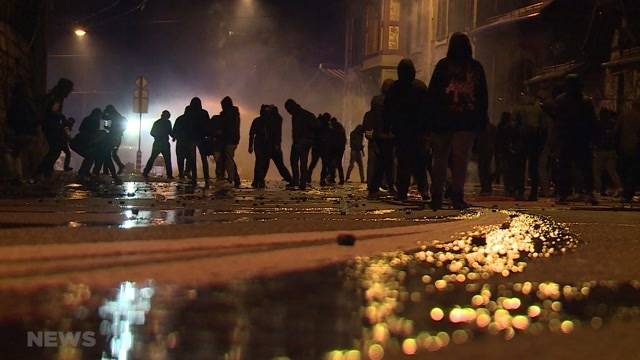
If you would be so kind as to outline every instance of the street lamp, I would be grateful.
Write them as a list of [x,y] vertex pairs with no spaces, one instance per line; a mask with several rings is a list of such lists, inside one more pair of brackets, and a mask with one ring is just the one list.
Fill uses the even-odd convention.
[[79,38],[83,38],[82,37],[86,36],[87,32],[85,29],[81,28],[77,28],[74,30],[74,34]]

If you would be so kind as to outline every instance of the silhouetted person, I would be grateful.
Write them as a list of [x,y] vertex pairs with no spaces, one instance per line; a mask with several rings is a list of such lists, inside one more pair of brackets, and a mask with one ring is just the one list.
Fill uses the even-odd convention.
[[221,101],[222,111],[220,114],[222,130],[222,136],[224,147],[224,157],[225,167],[229,182],[233,183],[236,188],[240,187],[240,177],[239,177],[235,160],[235,152],[240,141],[240,115],[239,110],[233,103],[232,99],[227,96]]
[[[546,116],[537,100],[525,93],[522,93],[520,99],[520,105],[514,109],[514,117],[521,122],[525,145],[524,146],[524,161],[528,175],[531,180],[531,190],[528,201],[537,201],[540,189],[540,160],[547,141],[548,133]],[[524,199],[524,182],[515,197],[519,200]],[[522,175],[523,181],[526,181],[525,175]]]
[[109,137],[111,141],[111,155],[109,161],[113,160],[118,168],[117,174],[122,174],[125,168],[124,164],[119,157],[118,151],[121,144],[123,135],[126,129],[127,123],[126,118],[119,113],[113,105],[107,105],[103,114],[103,119],[111,123],[104,128],[109,131]]
[[292,176],[289,170],[286,166],[283,159],[283,154],[281,146],[282,140],[282,127],[283,119],[279,112],[278,106],[270,105],[268,114],[269,122],[268,121],[269,129],[269,143],[271,147],[270,149],[269,156],[276,166],[281,176],[290,188],[293,182]]
[[189,156],[191,168],[192,184],[196,184],[198,177],[197,172],[196,147],[200,155],[206,185],[209,181],[209,169],[207,156],[209,155],[211,151],[210,147],[211,141],[211,122],[208,112],[202,108],[202,103],[199,97],[194,97],[189,106],[189,111],[186,117],[191,126],[192,132],[191,136],[194,146],[191,147]]
[[335,118],[331,118],[329,123],[331,136],[330,137],[328,153],[330,168],[328,172],[329,180],[328,178],[328,183],[335,184],[336,171],[337,173],[340,186],[345,183],[345,177],[343,165],[344,152],[345,152],[347,140],[346,135],[346,131],[343,125]]
[[55,163],[63,150],[64,142],[64,138],[63,121],[66,119],[63,113],[64,101],[73,89],[73,83],[69,80],[64,78],[59,80],[52,90],[47,95],[45,101],[45,115],[42,127],[48,146],[48,150],[37,169],[34,178],[42,176],[49,179],[53,173]]
[[596,191],[606,195],[606,189],[603,188],[602,181],[603,173],[607,174],[613,185],[615,195],[619,197],[622,193],[622,183],[617,170],[618,162],[617,147],[618,149],[617,138],[618,128],[617,115],[614,111],[602,106],[596,124],[594,143],[594,186]]
[[622,177],[623,185],[623,201],[628,203],[632,202],[638,186],[640,171],[640,97],[633,100],[631,108],[623,113],[619,118],[618,149],[621,160]]
[[368,157],[367,174],[369,195],[373,197],[377,196],[381,187],[386,184],[388,190],[392,193],[394,192],[394,178],[395,174],[394,157],[393,134],[384,128],[383,115],[384,103],[386,95],[393,84],[395,80],[386,79],[381,88],[381,94],[372,98],[371,104],[371,108],[365,115],[363,121],[363,125],[366,137],[368,141]]
[[572,190],[572,177],[571,170],[574,165],[582,177],[586,201],[593,204],[597,202],[593,193],[593,145],[596,116],[592,100],[584,95],[582,81],[578,75],[572,74],[567,76],[565,93],[559,96],[554,103],[553,108],[557,128],[558,146],[558,168],[559,172],[558,185],[558,203],[566,202]]
[[218,114],[212,116],[211,123],[212,130],[213,136],[213,154],[216,167],[215,171],[216,179],[221,181],[227,179],[224,152],[225,145],[223,137],[223,124],[222,117]]
[[19,182],[23,181],[23,156],[26,150],[31,147],[37,134],[38,122],[38,116],[35,105],[24,82],[20,81],[14,85],[10,94],[7,112],[7,125],[6,141],[9,146],[9,150],[6,155],[9,164],[10,164],[12,176]]
[[166,110],[162,112],[161,118],[154,123],[150,132],[150,134],[154,139],[151,155],[147,163],[143,172],[143,177],[147,178],[153,166],[155,161],[159,154],[162,154],[165,164],[167,179],[173,179],[172,171],[171,152],[171,147],[169,142],[169,138],[174,136],[173,135],[172,125],[170,121],[170,112]]
[[64,138],[63,153],[65,154],[64,169],[65,172],[69,172],[74,169],[70,167],[71,157],[72,159],[71,151],[69,147],[69,141],[71,140],[72,136],[71,136],[75,122],[75,118],[67,118],[63,123]]
[[412,175],[415,180],[418,189],[424,200],[428,199],[428,190],[426,174],[426,141],[427,129],[425,108],[427,89],[425,83],[416,79],[416,72],[413,62],[409,59],[403,59],[397,66],[398,79],[390,88],[385,98],[383,114],[384,125],[394,136],[397,161],[397,172],[396,187],[398,200],[406,200],[410,185]]
[[329,156],[330,143],[332,140],[332,136],[330,127],[331,115],[328,113],[324,113],[319,115],[316,123],[316,127],[314,131],[314,144],[312,145],[311,158],[311,162],[309,166],[307,183],[310,183],[314,170],[320,160],[321,162],[320,186],[325,186],[327,181],[330,165],[330,154]]
[[472,147],[476,134],[486,127],[488,120],[488,91],[484,69],[480,63],[474,59],[470,39],[463,33],[454,33],[451,37],[447,56],[438,63],[434,71],[429,88],[429,98],[433,119],[433,132],[432,143],[433,151],[432,198],[432,208],[436,210],[442,208],[443,190],[448,166],[450,161],[452,174],[451,193],[451,199],[454,209],[464,209],[469,206],[464,199],[464,187],[466,180],[467,167],[470,159]]
[[348,182],[355,165],[357,164],[359,171],[360,177],[360,181],[365,184],[365,177],[363,160],[364,152],[364,127],[361,125],[357,125],[355,129],[350,133],[350,150],[351,148],[350,161],[346,176],[346,181]]
[[114,165],[110,158],[112,155],[112,139],[106,131],[100,129],[100,123],[104,113],[99,109],[94,109],[90,115],[84,118],[79,128],[79,132],[76,136],[70,143],[72,149],[84,158],[80,169],[78,173],[81,181],[86,181],[90,175],[91,167],[97,164],[104,164],[112,178],[116,184],[123,184],[118,176]]
[[192,131],[190,127],[188,115],[189,109],[188,105],[185,109],[184,114],[180,116],[175,120],[172,131],[174,139],[176,142],[176,155],[178,167],[179,178],[183,179],[190,174],[191,165],[189,165],[191,149],[193,148],[192,135]]
[[308,178],[308,161],[310,149],[313,142],[316,117],[310,112],[304,109],[292,99],[288,99],[285,104],[285,108],[292,117],[292,138],[293,142],[291,150],[291,162],[293,181],[293,186],[299,186],[300,190],[306,190]]
[[270,138],[269,135],[269,105],[262,105],[260,111],[260,116],[253,120],[250,128],[249,137],[249,146],[248,151],[250,154],[255,153],[254,175],[252,185],[253,188],[266,188],[265,179],[269,165]]
[[504,152],[503,156],[504,164],[504,184],[508,196],[513,197],[518,200],[523,200],[525,185],[525,179],[527,151],[527,139],[522,116],[515,117],[510,112],[507,121],[502,129],[501,138],[504,144]]
[[493,191],[493,181],[492,164],[495,154],[496,131],[497,131],[496,126],[488,122],[485,128],[479,134],[476,140],[476,148],[478,156],[478,174],[481,186],[480,195],[491,195]]

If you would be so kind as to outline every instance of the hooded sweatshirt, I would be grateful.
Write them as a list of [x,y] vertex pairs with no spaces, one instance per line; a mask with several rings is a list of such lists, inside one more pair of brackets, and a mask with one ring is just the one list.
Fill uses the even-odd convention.
[[427,88],[425,83],[416,79],[416,71],[413,62],[408,59],[403,59],[398,66],[398,79],[390,88],[384,100],[383,119],[385,132],[391,132],[397,139],[410,138],[418,136],[426,131],[426,115],[425,108],[426,104]]
[[429,99],[431,104],[433,127],[433,132],[464,131],[473,131],[478,132],[485,128],[488,121],[488,91],[484,69],[480,63],[473,58],[471,45],[467,36],[460,33],[455,33],[450,40],[448,56],[438,63],[434,71],[429,87]]

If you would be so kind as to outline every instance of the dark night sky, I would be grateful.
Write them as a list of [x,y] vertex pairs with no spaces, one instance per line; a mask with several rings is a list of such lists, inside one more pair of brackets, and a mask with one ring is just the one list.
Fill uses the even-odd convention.
[[[49,48],[48,77],[50,87],[61,77],[68,77],[76,83],[76,92],[65,103],[66,114],[81,120],[94,108],[114,104],[132,123],[132,130],[126,133],[122,150],[129,161],[133,156],[132,149],[137,147],[137,115],[132,113],[132,98],[136,76],[145,75],[149,80],[150,108],[143,121],[143,151],[151,145],[146,132],[162,110],[169,109],[175,120],[193,96],[200,96],[210,114],[220,111],[219,100],[229,94],[241,109],[244,140],[251,121],[262,103],[272,103],[282,107],[287,97],[293,97],[313,112],[330,112],[336,114],[341,111],[341,83],[317,71],[319,63],[342,64],[344,47],[344,0],[148,0],[143,11],[138,10],[122,15],[140,4],[142,0],[52,0],[48,21],[48,44]],[[89,34],[80,40],[72,32],[77,21],[86,27]],[[240,158],[240,166],[249,169],[250,158]],[[85,19],[111,4],[117,4],[98,15]],[[286,120],[283,131],[290,131]]]
[[[163,97],[177,89],[201,90],[218,93],[225,92],[242,99],[252,105],[259,103],[262,96],[270,96],[276,88],[296,92],[296,86],[303,87],[306,77],[313,77],[319,63],[343,64],[343,0],[302,1],[278,0],[148,0],[144,9],[121,15],[141,4],[141,0],[53,0],[49,19],[49,85],[60,76],[69,76],[76,80],[78,91],[118,92],[127,91],[128,97],[136,75],[143,74],[148,77],[155,93]],[[87,27],[90,35],[80,41],[74,37],[72,30],[76,21]],[[89,107],[100,106],[85,98],[84,112]],[[108,8],[111,4],[115,6],[84,21],[86,17]],[[80,55],[85,56],[61,57],[56,55]]]

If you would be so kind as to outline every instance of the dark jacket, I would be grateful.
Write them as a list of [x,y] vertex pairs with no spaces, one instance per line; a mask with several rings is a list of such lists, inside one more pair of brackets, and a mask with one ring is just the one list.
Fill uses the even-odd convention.
[[363,132],[358,130],[357,128],[350,133],[350,147],[352,151],[361,151],[364,149],[363,140],[364,142]]
[[226,145],[238,145],[240,141],[240,115],[239,110],[235,105],[229,109],[224,109],[220,114],[220,118],[221,122],[220,124],[222,132],[222,141],[226,147]]
[[292,133],[293,143],[298,144],[311,145],[314,140],[316,125],[316,119],[315,115],[308,111],[300,107],[292,116]]
[[452,59],[447,57],[441,60],[436,66],[429,87],[429,99],[433,132],[464,131],[473,131],[478,132],[485,128],[488,121],[488,91],[484,69],[480,63],[472,58]]
[[559,96],[555,101],[553,108],[557,140],[557,143],[564,148],[571,147],[578,148],[591,147],[593,146],[596,118],[595,109],[591,99],[580,94],[572,94],[566,93]]
[[160,119],[155,121],[150,132],[150,134],[154,139],[155,142],[164,143],[168,143],[170,136],[173,136],[173,132],[172,127],[170,120],[166,119]]
[[269,146],[271,138],[270,133],[270,126],[269,122],[270,120],[268,116],[264,115],[253,120],[250,130],[249,135],[249,147],[257,147],[263,149]]
[[212,134],[211,128],[212,126],[208,112],[202,108],[202,105],[200,99],[194,98],[189,106],[189,111],[185,115],[188,121],[187,122],[190,126],[192,131],[191,138],[194,142],[201,143],[211,141]]
[[398,71],[399,79],[392,85],[384,99],[383,119],[385,132],[391,132],[398,140],[417,137],[426,132],[426,115],[425,110],[427,90],[425,83],[419,80],[415,79],[415,69],[412,62],[404,59],[398,66]]
[[275,112],[269,115],[267,124],[270,141],[271,146],[280,146],[282,141],[282,128],[283,118],[279,113]]
[[188,122],[189,118],[185,113],[177,118],[174,123],[172,131],[173,135],[177,141],[183,143],[187,143],[191,141],[191,135],[192,131]]

